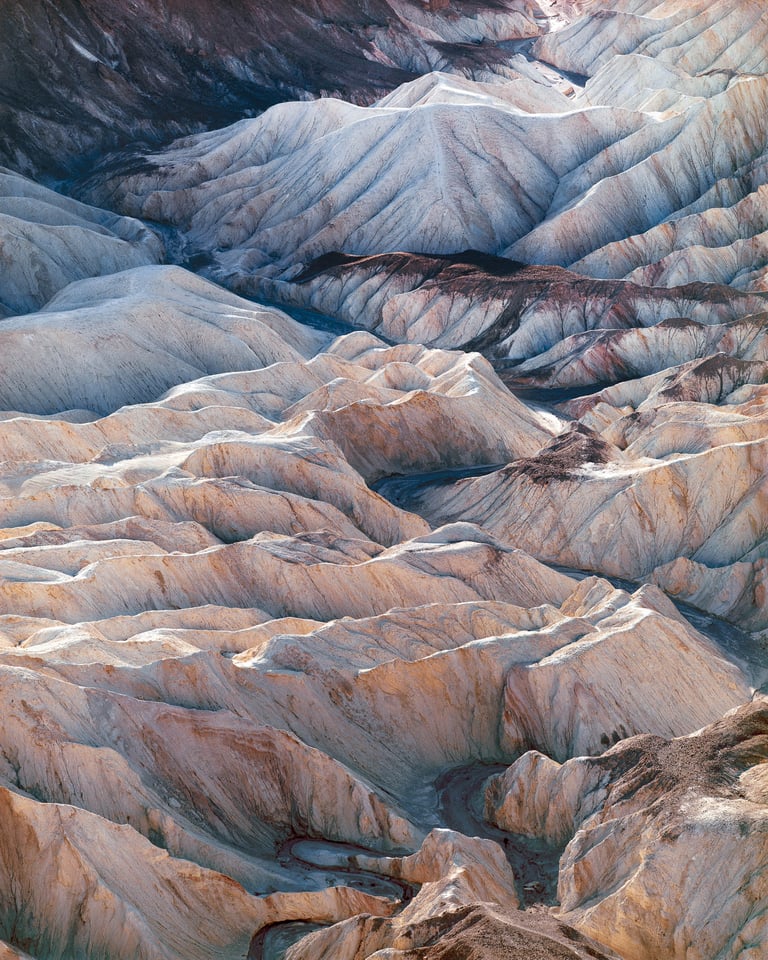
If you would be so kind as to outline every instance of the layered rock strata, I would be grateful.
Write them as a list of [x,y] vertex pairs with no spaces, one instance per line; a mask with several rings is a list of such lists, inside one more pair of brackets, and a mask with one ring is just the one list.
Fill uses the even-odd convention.
[[[537,960],[759,960],[765,952],[767,547],[766,126],[765,16],[760,2],[516,0],[221,5],[138,1],[129,8],[89,2],[7,6],[0,44],[0,154],[11,167],[0,176],[0,957],[16,960],[104,958],[268,960],[525,956]],[[21,173],[72,178],[42,186]]]

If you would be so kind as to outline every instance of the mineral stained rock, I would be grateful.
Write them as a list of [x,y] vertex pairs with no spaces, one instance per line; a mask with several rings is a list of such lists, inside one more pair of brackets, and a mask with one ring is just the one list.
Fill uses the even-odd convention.
[[332,99],[278,105],[257,118],[176,142],[167,150],[110,163],[85,184],[83,195],[91,201],[174,226],[191,255],[207,254],[213,275],[240,290],[255,292],[260,276],[291,280],[297,266],[334,251],[367,255],[402,250],[450,255],[470,248],[530,263],[560,264],[597,277],[624,277],[668,285],[711,279],[761,291],[768,262],[764,190],[766,164],[768,76],[736,70],[725,88],[660,110],[656,103],[627,106],[622,102],[594,105],[587,100],[563,98],[560,111],[538,111],[538,97],[506,99],[491,88],[457,84],[448,75],[402,99],[390,97],[364,108]]
[[[586,932],[602,930],[602,941],[632,960],[658,955],[703,958],[731,956],[758,957],[766,948],[764,892],[768,828],[765,811],[766,781],[764,764],[768,755],[768,703],[762,697],[689,736],[670,740],[645,735],[629,738],[597,758],[571,759],[561,766],[539,753],[528,753],[489,783],[486,793],[486,815],[509,830],[537,835],[565,845],[560,864],[559,894],[564,918]],[[638,919],[651,908],[656,922],[648,926]],[[741,930],[735,947],[730,943],[733,929]],[[679,904],[685,903],[685,921],[679,923]],[[655,906],[669,897],[663,910]],[[713,861],[719,865],[716,872],[709,869]]]
[[768,661],[768,25],[762,1],[661,0],[348,0],[212,3],[8,0],[0,29],[0,559],[0,960],[503,960],[763,960],[768,953]]
[[52,4],[44,0],[8,0],[4,4],[0,56],[2,83],[0,158],[27,172],[63,175],[79,170],[105,150],[134,141],[156,141],[210,125],[222,125],[279,101],[319,95],[344,95],[366,102],[431,69],[445,68],[463,75],[505,75],[509,56],[496,44],[540,35],[547,23],[535,0],[469,0],[457,14],[443,2],[415,0],[332,0],[321,3],[298,0],[276,5],[265,0],[213,4],[207,0],[136,0],[128,6],[114,0],[65,0]]

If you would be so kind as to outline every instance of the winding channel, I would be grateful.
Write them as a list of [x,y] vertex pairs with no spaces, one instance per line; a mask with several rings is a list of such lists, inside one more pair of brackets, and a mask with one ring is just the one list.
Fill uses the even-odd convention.
[[483,816],[484,785],[489,777],[504,772],[509,764],[485,764],[475,763],[458,767],[445,772],[436,783],[439,816],[444,826],[468,836],[491,840],[500,845],[515,875],[522,909],[538,904],[549,906],[557,903],[556,895],[559,859],[563,849],[519,835],[508,833],[488,823]]
[[[400,902],[407,902],[414,896],[416,888],[412,884],[351,866],[352,858],[359,855],[384,856],[379,852],[360,846],[329,841],[298,837],[286,841],[278,850],[278,861],[307,876],[309,889],[317,885],[318,878],[327,886],[346,886],[361,890],[368,894]],[[289,947],[323,925],[307,921],[284,921],[263,926],[252,939],[246,960],[282,960]]]

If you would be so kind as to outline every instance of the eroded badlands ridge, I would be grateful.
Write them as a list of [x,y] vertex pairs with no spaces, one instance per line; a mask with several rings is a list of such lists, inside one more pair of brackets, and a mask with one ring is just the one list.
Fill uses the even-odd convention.
[[541,35],[547,21],[535,0],[468,0],[456,12],[442,0],[326,0],[322,3],[297,0],[276,4],[262,0],[212,4],[205,0],[135,0],[128,6],[115,0],[5,0],[0,45],[1,120],[0,160],[24,171],[59,176],[82,170],[105,150],[133,140],[155,142],[193,130],[227,123],[279,101],[321,95],[343,95],[365,103],[419,74],[436,68],[480,78],[506,74],[508,55],[498,44]]
[[[252,120],[176,143],[166,151],[108,167],[84,191],[89,200],[175,226],[189,255],[208,254],[213,275],[247,292],[255,292],[259,276],[290,279],[296,265],[336,250],[367,255],[398,250],[447,254],[471,248],[531,263],[560,264],[594,276],[624,277],[668,285],[711,279],[760,291],[767,264],[764,184],[766,172],[768,77],[734,70],[722,90],[703,90],[662,108],[653,101],[627,105],[620,90],[614,102],[593,104],[589,99],[590,83],[601,81],[601,71],[570,99],[553,90],[549,111],[542,111],[536,83],[528,78],[488,87],[447,76],[423,77],[366,109],[332,99],[281,105]],[[651,86],[667,83],[666,75],[639,73]]]
[[[759,960],[768,952],[768,700],[768,342],[766,338],[766,19],[761,2],[406,2],[213,6],[138,3],[130,11],[88,0],[41,13],[10,3],[2,39],[4,90],[0,231],[0,957],[40,960],[128,957],[144,960],[438,960],[522,956],[536,960]],[[78,170],[78,161],[139,137],[154,141],[204,126],[213,128],[156,150],[134,144],[55,192],[20,173]],[[30,79],[34,50],[53,66],[60,104]]]

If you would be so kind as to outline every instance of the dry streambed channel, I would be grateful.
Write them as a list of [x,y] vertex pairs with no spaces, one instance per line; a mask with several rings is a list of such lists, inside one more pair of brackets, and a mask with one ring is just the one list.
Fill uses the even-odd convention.
[[[305,876],[308,889],[326,886],[346,886],[360,889],[371,895],[406,902],[412,898],[416,889],[413,885],[351,866],[355,856],[381,856],[378,852],[361,846],[307,838],[292,838],[283,844],[278,853],[278,863]],[[320,928],[318,924],[296,921],[270,924],[260,930],[252,940],[247,960],[283,960],[288,949],[301,938]]]

